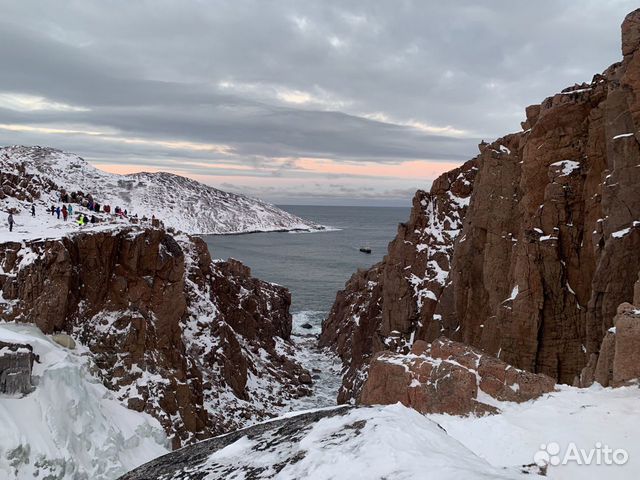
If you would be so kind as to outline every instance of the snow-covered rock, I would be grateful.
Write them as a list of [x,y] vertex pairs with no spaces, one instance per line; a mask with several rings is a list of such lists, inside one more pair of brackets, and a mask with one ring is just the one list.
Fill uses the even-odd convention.
[[296,348],[291,339],[290,293],[284,288],[253,278],[249,269],[237,261],[213,261],[203,240],[182,233],[171,235],[162,229],[103,224],[100,230],[84,230],[52,238],[0,243],[0,319],[36,324],[47,334],[65,332],[90,349],[97,367],[96,376],[130,409],[151,414],[160,421],[175,447],[237,429],[280,414],[289,402],[312,393],[308,385],[301,385],[299,379],[310,374],[296,361]]
[[0,342],[30,345],[38,358],[33,370],[33,378],[36,388],[26,396],[0,395],[0,479],[13,479],[53,480],[62,479],[87,480],[110,480],[127,471],[168,451],[168,440],[159,422],[149,415],[127,409],[90,372],[92,361],[87,349],[81,346],[76,350],[70,351],[55,343],[33,325],[0,323]]
[[[605,388],[596,385],[586,390],[564,386],[537,399],[521,403],[496,401],[500,414],[483,416],[423,415],[400,404],[365,408],[342,407],[306,412],[296,416],[289,416],[205,441],[156,459],[124,476],[120,480],[136,480],[162,478],[168,480],[188,478],[225,479],[391,480],[414,479],[533,479],[546,472],[546,478],[568,480],[612,479],[617,480],[636,478],[640,475],[640,434],[636,426],[640,408],[637,387]],[[613,451],[619,451],[614,462]]]
[[399,404],[384,407],[331,409],[315,411],[262,424],[228,435],[208,440],[158,459],[124,476],[119,480],[138,480],[162,477],[167,480],[190,478],[222,479],[335,480],[360,480],[391,479],[396,480],[430,478],[442,480],[475,479],[532,479],[536,475],[527,475],[518,468],[494,467],[450,436],[439,425],[414,411]]
[[226,192],[185,177],[163,172],[120,175],[104,172],[94,167],[79,156],[50,148],[14,146],[0,149],[0,171],[13,173],[21,169],[68,192],[80,191],[91,195],[103,205],[119,206],[130,213],[150,218],[154,215],[163,221],[166,226],[192,234],[226,234],[268,231],[315,230],[324,228],[295,216],[263,201],[241,195]]

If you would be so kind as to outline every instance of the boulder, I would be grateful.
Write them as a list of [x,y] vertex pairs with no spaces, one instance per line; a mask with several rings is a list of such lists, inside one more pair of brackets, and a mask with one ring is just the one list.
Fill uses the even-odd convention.
[[75,349],[76,343],[74,339],[70,336],[66,334],[59,333],[51,335],[51,339],[58,344],[68,349]]
[[369,373],[358,402],[365,405],[401,403],[423,413],[443,413],[457,415],[494,413],[498,411],[487,398],[499,401],[521,402],[531,400],[554,390],[556,381],[542,374],[534,374],[517,369],[470,346],[444,338],[439,338],[430,345],[420,341],[415,343],[411,352],[405,355],[389,352],[380,352],[375,355],[369,368]]
[[614,322],[615,330],[615,344],[611,384],[614,386],[621,386],[640,379],[640,308],[636,308],[632,305],[628,304],[622,304],[619,308]]
[[628,303],[622,303],[618,308],[614,321],[614,326],[609,329],[602,341],[598,354],[593,354],[592,359],[582,372],[577,382],[579,386],[587,387],[596,382],[605,387],[610,386],[616,387],[638,382],[640,378],[640,309]]

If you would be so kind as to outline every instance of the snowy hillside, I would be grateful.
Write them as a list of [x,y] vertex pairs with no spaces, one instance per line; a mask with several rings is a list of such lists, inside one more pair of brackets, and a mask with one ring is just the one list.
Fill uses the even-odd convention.
[[95,168],[79,156],[48,148],[15,146],[0,148],[0,170],[14,173],[19,165],[24,166],[26,172],[51,181],[68,192],[77,191],[92,195],[99,203],[127,209],[129,213],[150,218],[154,215],[170,227],[192,234],[221,234],[244,233],[259,231],[316,230],[322,227],[259,200],[222,191],[187,178],[167,173],[140,173],[128,175],[111,174]]
[[538,476],[524,473],[521,468],[508,468],[494,467],[451,437],[438,425],[415,411],[398,404],[384,407],[331,409],[310,412],[255,426],[229,435],[208,440],[158,459],[125,476],[120,480],[143,480],[162,477],[167,480],[205,478],[211,480],[252,479],[309,480],[408,480],[430,478],[441,480],[476,479],[532,479]]
[[340,407],[292,414],[224,436],[214,438],[161,457],[124,476],[121,480],[140,480],[156,477],[160,471],[165,479],[204,478],[211,480],[254,478],[283,480],[306,479],[318,480],[449,479],[523,479],[546,478],[568,480],[637,478],[640,473],[640,441],[636,426],[639,412],[637,386],[614,389],[597,386],[585,389],[564,386],[542,398],[524,403],[496,402],[502,413],[483,416],[422,415],[400,404],[365,408]]
[[77,479],[110,480],[137,466],[168,451],[168,443],[163,429],[154,417],[127,409],[89,372],[89,351],[80,346],[73,350],[68,350],[54,343],[33,325],[0,323],[0,341],[31,345],[40,362],[34,363],[32,380],[36,387],[33,392],[23,397],[0,395],[0,479]]

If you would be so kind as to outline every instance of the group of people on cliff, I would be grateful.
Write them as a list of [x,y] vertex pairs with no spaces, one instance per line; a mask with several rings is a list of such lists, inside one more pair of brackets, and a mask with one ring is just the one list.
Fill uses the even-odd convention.
[[[81,192],[74,192],[70,193],[62,191],[59,198],[62,203],[61,206],[52,205],[44,211],[60,220],[67,221],[73,218],[74,212],[74,203],[88,209],[91,214],[89,217],[86,213],[79,212],[75,220],[79,226],[98,223],[104,220],[95,214],[103,213],[111,214],[112,209],[110,205],[102,205],[95,201],[91,194],[85,195]],[[124,219],[128,218],[132,223],[138,223],[138,219],[137,215],[130,217],[127,210],[116,205],[114,212],[116,217]],[[9,230],[11,233],[16,225],[12,210],[10,211],[7,220]],[[36,206],[32,203],[30,211],[32,217],[36,217]],[[151,221],[154,226],[160,223],[154,215]],[[146,216],[142,218],[143,222],[149,221]]]
[[[68,206],[63,204],[62,208],[52,205],[49,210],[52,215],[56,215],[58,220],[62,217],[63,221],[67,221],[71,217],[73,216],[73,207],[70,203]],[[91,215],[90,220],[86,214],[80,213],[76,219],[77,223],[81,226],[90,223],[97,223],[98,219],[95,215]],[[32,206],[32,215],[35,216],[34,210],[34,206]]]

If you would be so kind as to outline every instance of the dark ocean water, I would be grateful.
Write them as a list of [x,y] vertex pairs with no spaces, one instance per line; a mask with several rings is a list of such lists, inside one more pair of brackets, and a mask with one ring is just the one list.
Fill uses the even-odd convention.
[[[312,233],[263,233],[228,236],[209,236],[205,237],[213,258],[231,258],[240,260],[252,269],[252,273],[259,278],[285,286],[292,292],[292,312],[296,317],[311,315],[315,321],[330,309],[337,293],[357,268],[367,268],[381,260],[386,253],[388,243],[395,237],[398,223],[408,220],[410,208],[291,206],[279,206],[284,209],[299,216],[341,230]],[[369,256],[358,251],[361,246],[371,247],[372,252]]]

